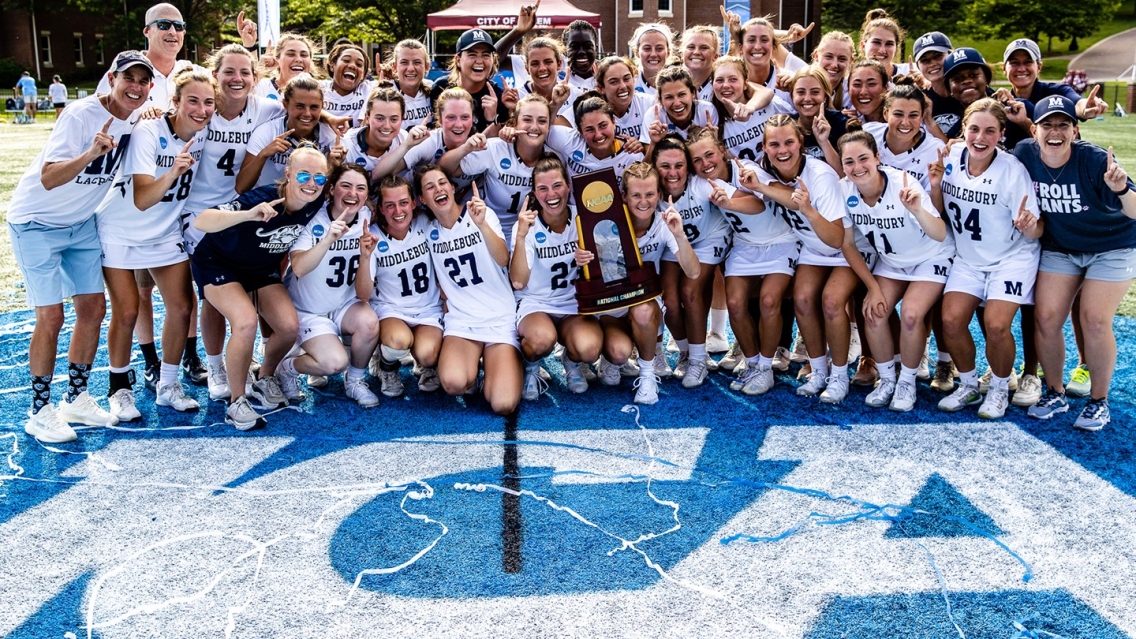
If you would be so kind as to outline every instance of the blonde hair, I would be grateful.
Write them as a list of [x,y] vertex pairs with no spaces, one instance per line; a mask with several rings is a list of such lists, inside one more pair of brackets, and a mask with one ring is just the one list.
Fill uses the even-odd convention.
[[400,121],[405,111],[405,100],[403,94],[397,89],[390,85],[374,88],[368,97],[366,104],[365,113],[366,117],[371,116],[373,105],[376,102],[396,103],[398,106],[398,116]]
[[673,48],[674,34],[670,27],[662,23],[646,23],[640,25],[634,32],[628,43],[630,50],[630,57],[637,58],[637,54],[639,43],[642,37],[650,32],[655,32],[663,35],[666,41],[668,49],[668,53]]
[[446,88],[439,96],[435,103],[434,123],[441,129],[442,115],[446,104],[452,101],[460,100],[470,104],[471,112],[476,110],[472,95],[464,89],[459,86]]
[[295,163],[298,162],[298,158],[311,155],[320,159],[324,166],[324,171],[327,170],[328,162],[327,157],[315,145],[310,142],[302,142],[290,153],[286,163],[286,169],[285,177],[276,181],[278,195],[285,197],[285,188],[288,180],[287,176],[291,173]]
[[413,50],[421,52],[423,58],[426,63],[427,69],[430,65],[430,60],[429,53],[425,45],[421,42],[415,39],[405,39],[398,42],[394,47],[390,55],[386,61],[386,64],[391,65],[395,64],[400,54],[404,50]]
[[833,91],[827,73],[817,65],[813,64],[800,69],[791,77],[789,91],[791,97],[796,85],[799,80],[806,77],[812,78],[818,81],[827,96]]
[[696,25],[687,29],[682,33],[680,41],[680,49],[685,48],[688,38],[698,35],[708,35],[712,41],[712,49],[717,56],[720,48],[720,42],[717,28],[706,25]]
[[650,180],[654,180],[657,193],[661,193],[662,189],[660,176],[654,165],[648,162],[635,162],[629,166],[623,171],[622,178],[621,189],[624,195],[628,195],[628,189],[629,179]]
[[[819,64],[819,58],[826,47],[835,44],[845,44],[849,50],[849,64],[844,76],[846,79],[851,70],[851,65],[856,56],[856,48],[852,37],[842,31],[831,31],[824,34],[813,52],[813,62]],[[837,110],[843,109],[844,99],[844,82],[839,82],[829,89],[829,108]]]
[[886,10],[878,7],[867,12],[866,16],[861,28],[860,39],[861,47],[872,32],[878,29],[883,29],[891,32],[896,38],[897,46],[902,45],[905,38],[905,32]]
[[990,114],[998,121],[1001,130],[1006,130],[1008,123],[1008,118],[1006,110],[1003,104],[992,98],[983,98],[974,102],[967,107],[964,113],[962,121],[965,128],[973,114],[982,112]]
[[290,42],[300,42],[306,47],[312,60],[309,68],[314,77],[317,70],[317,66],[314,59],[318,51],[318,49],[314,42],[304,35],[290,32],[281,34],[280,39],[275,46],[274,51],[275,59],[279,59],[286,45]]
[[260,77],[258,66],[255,58],[249,50],[240,44],[232,43],[215,50],[205,63],[205,66],[210,69],[215,73],[219,73],[225,57],[231,55],[238,55],[246,57],[248,60],[253,74],[254,84]]
[[174,78],[175,89],[172,98],[175,103],[180,102],[185,87],[194,82],[200,82],[209,85],[213,92],[214,97],[216,100],[218,92],[218,86],[211,74],[193,67],[186,67],[176,74]]

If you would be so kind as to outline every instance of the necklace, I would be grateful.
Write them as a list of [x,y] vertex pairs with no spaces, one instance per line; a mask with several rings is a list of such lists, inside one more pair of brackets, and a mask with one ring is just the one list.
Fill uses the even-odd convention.
[[1049,177],[1051,183],[1055,183],[1059,180],[1063,173],[1070,163],[1068,160],[1062,165],[1060,170],[1054,175],[1049,166],[1045,164],[1044,160],[1042,160],[1041,163]]

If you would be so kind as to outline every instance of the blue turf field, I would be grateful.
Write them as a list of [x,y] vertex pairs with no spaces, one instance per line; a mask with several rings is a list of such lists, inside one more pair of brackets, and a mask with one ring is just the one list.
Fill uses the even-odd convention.
[[[1121,637],[1136,636],[1136,448],[1132,428],[1136,321],[1117,320],[1121,352],[1111,401],[1113,424],[1097,434],[1071,430],[1072,414],[1041,423],[1012,408],[1007,421],[980,423],[973,411],[951,416],[934,410],[939,396],[921,383],[917,410],[904,416],[862,407],[862,388],[837,408],[794,396],[788,375],[768,396],[752,399],[728,392],[728,378],[713,373],[704,387],[689,391],[665,381],[658,405],[627,413],[631,381],[614,390],[596,384],[583,396],[568,395],[557,363],[551,391],[512,420],[492,416],[481,400],[419,394],[410,382],[407,397],[364,411],[342,397],[339,379],[297,408],[272,414],[265,430],[242,433],[222,424],[223,406],[192,390],[205,408],[194,417],[155,408],[150,393],[136,390],[145,422],[125,428],[83,430],[77,443],[44,448],[23,434],[31,314],[4,315],[0,339],[0,450],[7,460],[0,468],[0,636],[182,637],[495,636]],[[107,376],[104,368],[93,373],[94,395],[105,395]]]

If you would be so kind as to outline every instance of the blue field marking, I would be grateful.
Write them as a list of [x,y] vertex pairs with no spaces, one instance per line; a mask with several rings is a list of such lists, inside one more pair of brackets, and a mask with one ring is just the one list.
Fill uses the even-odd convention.
[[[910,502],[909,507],[916,510],[941,513],[950,513],[955,517],[965,520],[974,526],[995,536],[1004,534],[990,517],[977,508],[938,473],[933,473],[919,493]],[[922,516],[915,516],[903,522],[894,524],[885,533],[885,538],[954,537],[968,536],[981,537],[975,530],[954,520]]]
[[84,624],[84,611],[76,605],[83,597],[94,577],[94,572],[86,572],[76,578],[55,596],[41,606],[39,610],[7,635],[7,639],[39,639],[62,636],[61,627],[74,628]]

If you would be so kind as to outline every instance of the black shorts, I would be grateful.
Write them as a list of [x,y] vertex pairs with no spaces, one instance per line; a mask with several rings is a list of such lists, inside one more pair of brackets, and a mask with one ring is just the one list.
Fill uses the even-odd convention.
[[61,102],[59,103],[53,103],[53,108],[60,109],[64,108],[66,104],[65,102]]
[[205,299],[205,286],[210,285],[218,286],[233,283],[241,284],[245,291],[251,292],[275,284],[283,284],[279,270],[254,270],[235,268],[202,255],[197,251],[191,258],[191,271],[201,298]]

